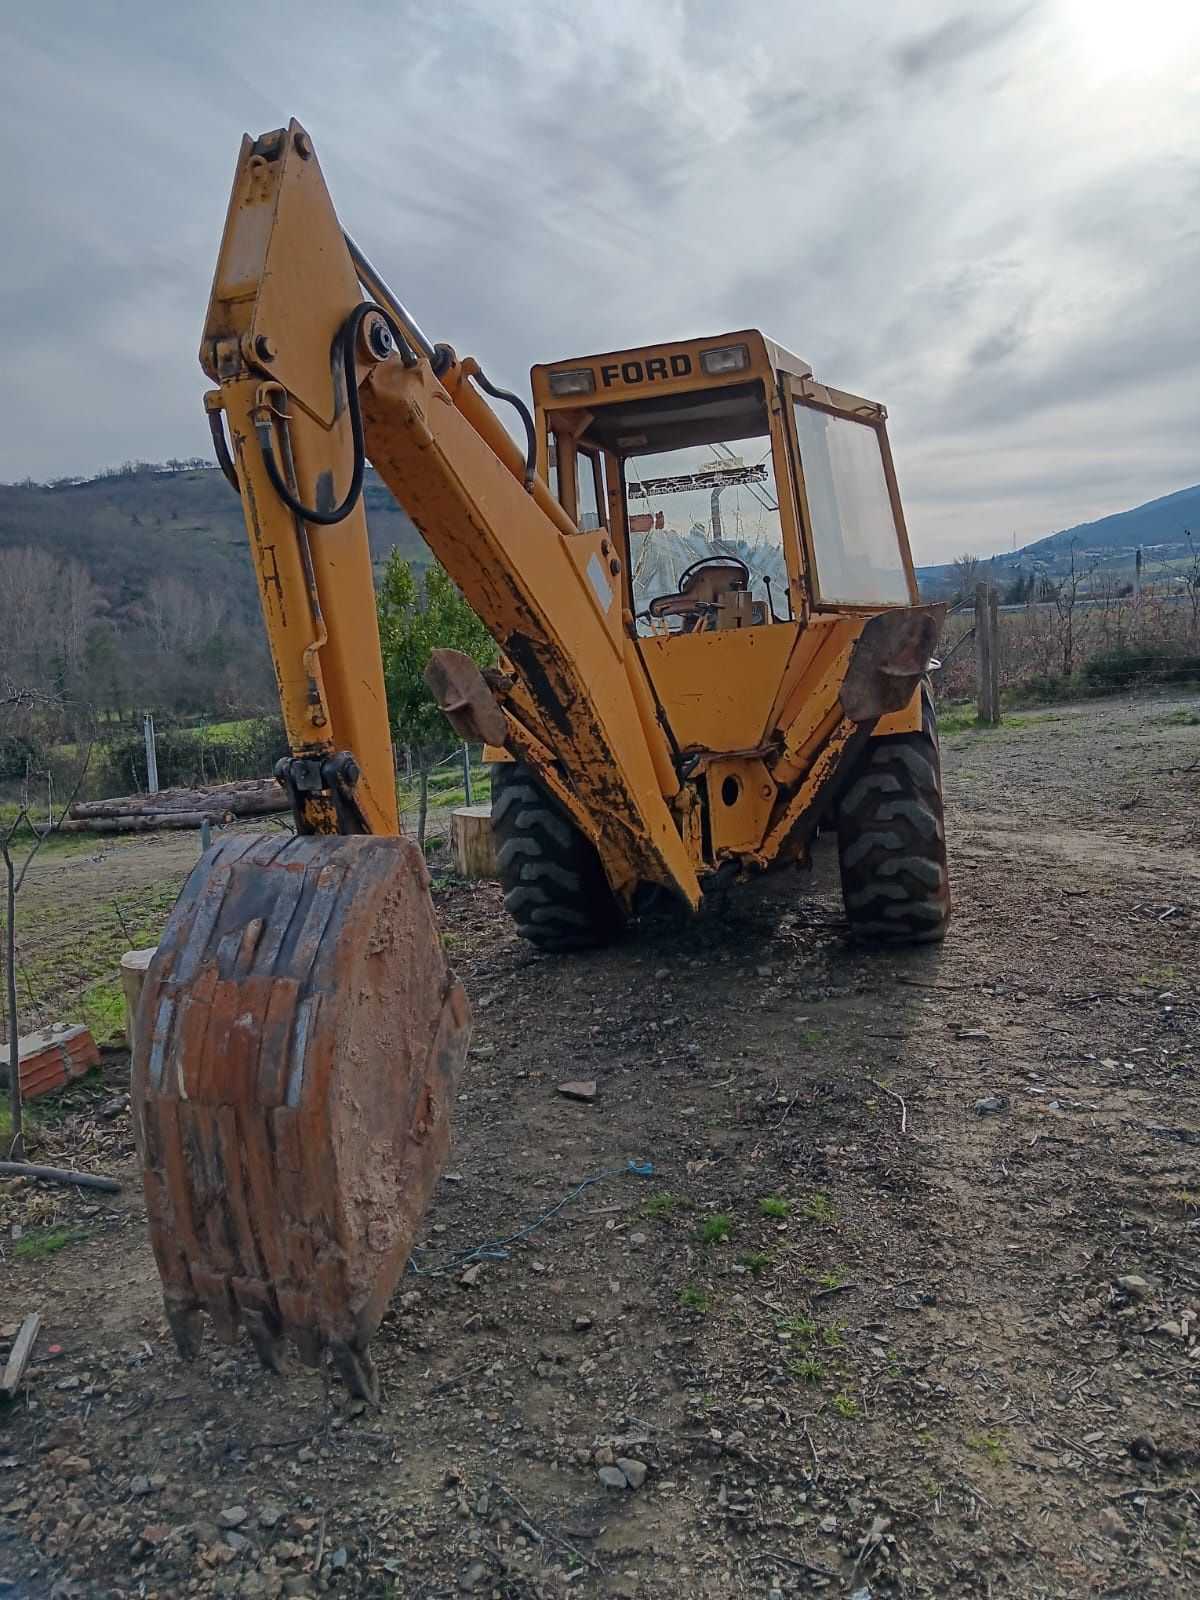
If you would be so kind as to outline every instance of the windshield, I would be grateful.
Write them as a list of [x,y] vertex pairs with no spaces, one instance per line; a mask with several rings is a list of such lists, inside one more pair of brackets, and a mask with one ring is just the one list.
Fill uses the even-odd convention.
[[[623,464],[628,512],[631,582],[640,633],[687,632],[714,626],[762,624],[788,612],[788,582],[770,437],[766,434],[625,457]],[[733,608],[721,604],[723,590],[746,590],[751,602],[740,606],[740,621],[730,622]],[[704,583],[687,582],[688,569],[707,558],[714,558],[704,570]]]

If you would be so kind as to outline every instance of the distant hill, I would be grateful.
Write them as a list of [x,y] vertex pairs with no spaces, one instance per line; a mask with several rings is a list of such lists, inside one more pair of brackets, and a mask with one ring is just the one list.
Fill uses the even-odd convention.
[[1022,554],[1055,551],[1068,547],[1074,538],[1078,547],[1090,551],[1135,549],[1161,545],[1172,547],[1185,543],[1185,530],[1189,530],[1200,540],[1200,486],[1193,486],[1158,498],[1135,508],[1057,532],[1026,547]]
[[[1135,508],[1061,530],[1013,552],[1001,552],[983,561],[989,580],[998,582],[1021,573],[1060,577],[1074,552],[1077,570],[1081,564],[1109,576],[1121,576],[1132,569],[1138,547],[1159,566],[1188,565],[1193,557],[1185,535],[1190,531],[1200,550],[1200,484],[1154,499]],[[951,576],[950,563],[917,569],[923,592],[932,593]]]
[[[233,614],[257,615],[257,600],[240,502],[216,467],[189,467],[179,471],[140,465],[86,481],[39,485],[0,485],[0,547],[28,545],[46,548],[59,558],[75,558],[84,565],[108,602],[110,618],[117,624],[137,614],[152,579],[169,572],[203,593],[219,594]],[[413,525],[370,469],[364,489],[373,562],[380,567],[396,544],[409,559],[426,562],[429,554]]]

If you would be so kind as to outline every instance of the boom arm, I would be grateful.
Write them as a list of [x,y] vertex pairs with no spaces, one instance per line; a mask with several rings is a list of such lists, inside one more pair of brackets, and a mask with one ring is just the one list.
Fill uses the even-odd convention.
[[[615,885],[629,894],[639,880],[663,884],[695,907],[701,890],[669,804],[680,786],[623,605],[620,560],[603,529],[583,534],[571,522],[479,391],[480,368],[442,345],[433,350],[344,237],[306,132],[295,124],[242,144],[201,352],[202,365],[221,387],[207,401],[216,430],[226,416],[292,757],[285,769],[303,828],[316,832],[396,832],[389,736],[361,482],[368,457],[511,661],[521,682],[504,706],[509,748],[537,767],[595,843]],[[554,761],[538,733],[553,725]],[[363,302],[361,277],[382,303]]]

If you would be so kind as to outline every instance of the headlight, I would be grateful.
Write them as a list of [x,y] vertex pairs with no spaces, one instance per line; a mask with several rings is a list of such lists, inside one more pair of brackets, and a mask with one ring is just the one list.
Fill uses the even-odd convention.
[[567,396],[594,392],[596,385],[595,376],[591,368],[584,368],[553,372],[549,376],[549,391],[556,396]]
[[747,369],[750,364],[749,350],[746,344],[739,344],[711,349],[700,352],[700,362],[703,370],[706,374],[714,376]]

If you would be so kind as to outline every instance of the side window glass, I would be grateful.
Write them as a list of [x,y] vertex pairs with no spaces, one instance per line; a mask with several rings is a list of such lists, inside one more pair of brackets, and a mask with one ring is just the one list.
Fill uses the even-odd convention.
[[801,463],[810,518],[819,598],[827,603],[861,605],[910,603],[908,581],[886,478],[879,435],[873,425],[837,415],[797,402],[795,409]]
[[598,481],[600,477],[600,465],[597,457],[591,452],[579,448],[576,454],[577,520],[580,531],[591,531],[601,526],[605,519],[598,495]]

